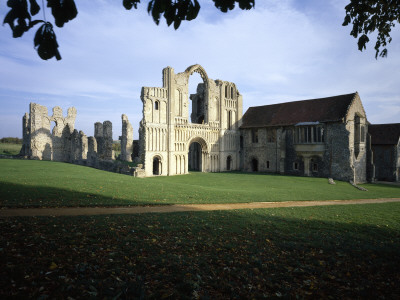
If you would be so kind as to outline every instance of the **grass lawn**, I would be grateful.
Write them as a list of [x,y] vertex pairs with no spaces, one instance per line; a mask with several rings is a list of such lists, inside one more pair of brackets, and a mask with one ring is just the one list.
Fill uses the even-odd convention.
[[3,143],[0,143],[0,155],[15,155],[19,154],[20,151],[22,146],[21,144]]
[[272,201],[310,200],[357,199],[392,197],[400,197],[400,188],[396,186],[369,184],[362,185],[370,191],[361,191],[353,187],[348,183],[338,181],[336,185],[329,185],[327,179],[259,174],[231,173],[192,173],[187,175],[164,177],[140,178],[102,171],[95,169],[71,164],[45,161],[0,159],[0,206],[14,207],[23,206],[45,206],[49,207],[66,206],[80,206],[145,205],[195,203],[226,203]]
[[0,219],[0,298],[39,299],[67,298],[134,299],[150,298],[189,299],[255,299],[277,297],[291,298],[376,299],[398,299],[400,295],[400,203],[263,209],[232,211],[106,216],[74,217],[25,217]]

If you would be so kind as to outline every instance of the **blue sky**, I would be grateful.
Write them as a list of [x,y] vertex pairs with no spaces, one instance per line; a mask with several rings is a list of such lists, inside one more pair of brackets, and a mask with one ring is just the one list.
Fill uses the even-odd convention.
[[[341,26],[345,15],[344,7],[350,0],[301,0],[256,0],[256,8],[250,11],[235,10],[225,14],[218,11],[210,0],[200,0],[201,9],[197,19],[190,22],[183,22],[177,31],[166,25],[164,19],[157,27],[146,11],[147,0],[136,10],[126,11],[120,1],[103,0],[89,1],[76,0],[78,17],[61,28],[55,28],[62,60],[42,61],[33,48],[34,30],[18,39],[13,39],[8,25],[0,26],[0,137],[11,136],[22,137],[22,116],[28,111],[30,102],[35,102],[49,107],[60,106],[66,115],[67,108],[73,106],[77,109],[76,129],[84,131],[87,136],[92,136],[95,122],[109,120],[113,123],[114,140],[121,134],[121,114],[126,114],[134,127],[134,137],[138,138],[138,128],[142,113],[140,94],[142,86],[162,86],[162,69],[167,66],[173,67],[176,73],[184,71],[188,66],[198,63],[202,65],[210,78],[234,82],[243,96],[244,111],[250,106],[262,105],[338,95],[358,91],[370,123],[400,123],[400,32],[398,26],[392,31],[393,42],[389,45],[389,53],[387,58],[375,60],[374,37],[367,46],[367,51],[361,52],[357,51],[357,41],[349,34],[352,28]],[[0,1],[0,15],[2,20],[8,10],[5,1]],[[200,80],[195,76],[189,81],[196,84]],[[50,10],[45,15],[51,20]]]

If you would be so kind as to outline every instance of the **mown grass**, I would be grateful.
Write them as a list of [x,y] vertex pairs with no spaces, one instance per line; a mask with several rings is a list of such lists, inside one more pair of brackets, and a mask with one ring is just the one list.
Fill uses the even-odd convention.
[[259,174],[231,173],[194,173],[178,176],[146,178],[140,178],[102,171],[91,168],[69,164],[46,161],[18,160],[0,159],[0,206],[91,206],[102,205],[106,206],[125,205],[148,205],[194,203],[225,203],[275,201],[351,199],[394,197],[400,197],[400,187],[375,184],[364,184],[368,192],[361,191],[344,182],[338,181],[336,185],[329,185],[327,179]]
[[144,298],[157,299],[258,299],[262,298],[369,299],[398,299],[400,295],[400,218],[400,203],[284,208],[230,211],[107,216],[65,217],[28,217],[0,219],[0,285],[0,298],[50,299],[61,298],[140,299]]
[[20,151],[22,146],[21,144],[5,143],[0,143],[0,155],[18,155]]

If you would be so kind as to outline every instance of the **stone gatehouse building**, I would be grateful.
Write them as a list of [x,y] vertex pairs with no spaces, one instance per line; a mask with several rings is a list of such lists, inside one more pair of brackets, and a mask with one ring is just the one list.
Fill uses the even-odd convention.
[[[31,158],[70,162],[137,176],[173,175],[186,174],[191,170],[206,172],[242,171],[249,172],[265,172],[306,176],[326,177],[359,183],[378,179],[399,180],[400,160],[399,124],[391,124],[393,138],[383,139],[379,137],[385,129],[375,129],[369,123],[358,93],[254,107],[250,107],[243,116],[243,99],[236,85],[232,82],[210,79],[203,68],[197,64],[189,67],[183,72],[177,74],[171,66],[162,70],[162,87],[142,87],[141,100],[143,104],[142,119],[139,126],[139,141],[133,141],[133,129],[126,115],[122,115],[121,154],[116,162],[112,147],[112,124],[108,121],[95,123],[94,137],[88,137],[81,131],[74,129],[76,108],[69,108],[67,117],[63,118],[61,108],[55,107],[50,117],[46,107],[31,102],[29,114],[23,117],[23,146],[20,154]],[[189,78],[195,72],[199,73],[202,79],[195,94],[189,94]],[[381,148],[390,148],[390,177],[385,173],[387,160],[380,158]],[[133,168],[117,162],[133,160],[139,165]]]

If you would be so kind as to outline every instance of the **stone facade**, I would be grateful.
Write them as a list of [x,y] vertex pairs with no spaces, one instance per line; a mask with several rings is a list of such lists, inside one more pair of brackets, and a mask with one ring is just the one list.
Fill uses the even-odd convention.
[[[187,174],[190,170],[206,172],[221,172],[235,170],[307,176],[325,177],[357,183],[376,180],[400,180],[400,124],[388,124],[379,132],[380,125],[369,125],[358,93],[255,107],[250,107],[242,117],[242,97],[234,83],[226,81],[210,79],[201,65],[194,65],[177,74],[171,66],[162,70],[163,87],[143,87],[141,93],[143,113],[139,128],[139,140],[133,141],[133,128],[126,115],[122,114],[121,154],[118,161],[114,160],[111,122],[95,123],[94,137],[88,137],[81,131],[77,131],[74,124],[77,112],[75,108],[69,108],[67,117],[63,117],[61,107],[55,107],[50,117],[46,107],[34,103],[30,103],[30,111],[23,116],[23,143],[21,155],[31,158],[69,162],[140,177],[159,175],[172,175]],[[197,85],[196,94],[189,94],[189,79],[194,72],[199,73],[203,82]],[[393,133],[390,140],[379,138],[389,131]],[[138,167],[131,167],[120,161],[136,162]]]
[[[239,128],[242,115],[242,97],[237,89],[235,84],[230,82],[210,79],[204,69],[199,65],[194,65],[187,68],[184,72],[175,74],[174,69],[170,67],[163,69],[163,87],[142,87],[141,99],[143,104],[143,117],[140,123],[139,136],[140,158],[144,166],[146,176],[159,175],[171,175],[186,174],[191,170],[196,170],[204,172],[217,172],[240,169],[239,138]],[[196,94],[189,95],[189,79],[193,72],[199,73],[203,81],[197,88]],[[192,111],[189,112],[189,101],[192,101]]]
[[[306,176],[329,177],[341,180],[359,182],[367,182],[366,171],[366,136],[367,124],[365,112],[359,97],[356,93],[323,99],[317,99],[250,108],[243,117],[243,124],[241,128],[243,170],[249,172],[266,172]],[[333,110],[326,114],[326,109]],[[337,108],[331,107],[336,104]]]
[[369,133],[371,137],[371,168],[370,172],[372,180],[387,181],[395,181],[400,182],[400,122],[395,124],[377,124],[369,126]]

